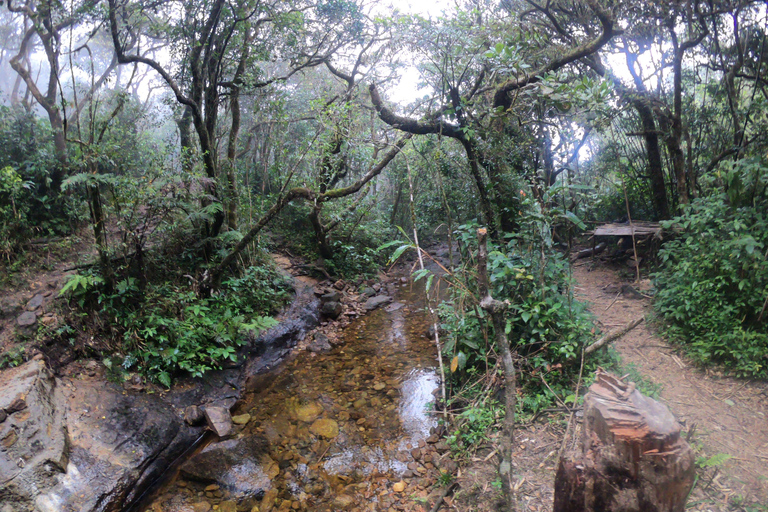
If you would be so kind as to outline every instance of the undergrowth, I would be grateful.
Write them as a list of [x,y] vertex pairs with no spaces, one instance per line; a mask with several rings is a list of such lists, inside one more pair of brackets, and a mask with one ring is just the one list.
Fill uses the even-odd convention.
[[698,199],[684,209],[683,214],[664,224],[668,228],[678,227],[683,231],[678,238],[667,243],[660,252],[662,268],[654,277],[657,290],[655,305],[660,316],[666,323],[666,333],[672,340],[682,344],[693,358],[702,364],[719,363],[738,377],[768,378],[768,258],[768,168],[763,161],[745,160],[720,176],[728,185],[728,192]]
[[275,324],[270,315],[276,313],[289,297],[288,282],[270,266],[264,264],[246,268],[241,275],[224,281],[219,291],[211,297],[201,296],[186,282],[176,279],[159,280],[143,286],[137,278],[128,276],[116,281],[112,291],[106,289],[102,277],[95,271],[73,275],[60,292],[68,296],[80,318],[75,320],[83,330],[94,332],[112,341],[116,348],[116,353],[102,354],[108,367],[140,372],[165,386],[170,386],[174,375],[184,372],[196,376],[220,367],[225,360],[236,360],[237,350],[260,331]]

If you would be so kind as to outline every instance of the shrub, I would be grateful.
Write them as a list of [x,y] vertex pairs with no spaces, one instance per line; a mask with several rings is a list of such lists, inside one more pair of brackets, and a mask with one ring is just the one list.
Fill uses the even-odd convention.
[[765,190],[768,168],[758,161],[750,160],[737,164],[720,176],[727,186],[727,192],[696,200],[684,210],[682,215],[666,223],[665,227],[680,226],[683,231],[679,238],[667,243],[660,252],[662,268],[654,277],[658,291],[655,303],[656,310],[666,322],[666,331],[672,339],[684,344],[692,357],[705,364],[713,362],[722,364],[739,377],[768,377],[768,312],[765,307],[768,290],[768,201]]

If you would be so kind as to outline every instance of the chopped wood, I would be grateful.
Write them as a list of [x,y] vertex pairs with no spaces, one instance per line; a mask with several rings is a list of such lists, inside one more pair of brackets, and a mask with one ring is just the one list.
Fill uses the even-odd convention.
[[588,346],[585,350],[585,354],[589,354],[606,345],[620,338],[643,322],[644,317],[640,317],[630,322],[620,329],[604,336],[594,343]]

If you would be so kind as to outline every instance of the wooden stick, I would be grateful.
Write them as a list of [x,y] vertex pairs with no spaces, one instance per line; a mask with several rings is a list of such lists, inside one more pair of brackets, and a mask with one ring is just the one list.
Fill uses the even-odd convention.
[[441,506],[444,500],[448,495],[451,491],[457,484],[454,482],[445,488],[445,489],[432,508],[430,512],[437,512]]
[[589,354],[610,343],[622,337],[641,323],[642,323],[645,317],[640,317],[630,322],[617,331],[608,334],[602,337],[597,341],[589,346],[584,350],[585,354]]

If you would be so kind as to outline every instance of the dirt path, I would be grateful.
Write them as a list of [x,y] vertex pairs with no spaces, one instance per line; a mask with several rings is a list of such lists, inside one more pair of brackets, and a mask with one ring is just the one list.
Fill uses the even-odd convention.
[[[645,322],[614,344],[625,365],[634,365],[649,382],[660,386],[659,396],[692,435],[691,440],[698,457],[710,458],[718,454],[727,454],[732,457],[727,461],[700,472],[700,477],[688,506],[701,511],[740,510],[747,512],[768,511],[768,383],[752,382],[725,377],[715,371],[698,369],[682,354],[657,334],[653,326]],[[574,277],[577,281],[576,298],[588,303],[604,333],[650,312],[650,301],[642,297],[630,298],[628,293],[620,293],[624,284],[617,271],[588,261],[574,266]],[[641,289],[651,287],[647,281],[637,286]]]

